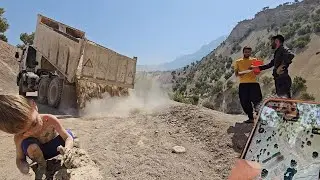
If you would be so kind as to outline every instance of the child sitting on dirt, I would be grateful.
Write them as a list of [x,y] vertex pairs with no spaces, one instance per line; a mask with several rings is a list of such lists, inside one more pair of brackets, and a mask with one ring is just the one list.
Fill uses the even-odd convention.
[[37,106],[33,100],[29,100],[22,96],[16,95],[0,95],[0,130],[14,135],[14,140],[16,147],[16,163],[19,170],[24,174],[29,174],[29,165],[26,160],[26,156],[38,164],[36,172],[36,179],[41,178],[46,174],[46,160],[57,156],[61,150],[61,145],[64,149],[62,150],[67,153],[73,146],[73,141],[74,137],[70,130],[65,130],[58,119],[54,116],[50,114],[39,114]]

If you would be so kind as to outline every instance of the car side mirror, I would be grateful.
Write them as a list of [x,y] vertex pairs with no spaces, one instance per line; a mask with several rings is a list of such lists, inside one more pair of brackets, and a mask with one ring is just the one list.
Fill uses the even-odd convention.
[[16,52],[15,54],[15,58],[17,58],[18,60],[19,56],[19,52]]

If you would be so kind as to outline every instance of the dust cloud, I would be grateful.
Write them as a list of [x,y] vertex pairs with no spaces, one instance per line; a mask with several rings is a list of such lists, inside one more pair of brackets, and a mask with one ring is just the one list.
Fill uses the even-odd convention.
[[166,107],[171,103],[172,103],[166,90],[161,87],[161,83],[155,78],[151,75],[146,73],[138,73],[135,80],[135,85],[134,89],[129,89],[129,96],[123,97],[112,97],[107,93],[104,94],[102,99],[94,99],[87,103],[86,108],[82,111],[82,116],[87,117],[106,117],[111,116],[122,117],[126,117],[130,115],[135,114],[151,113],[162,108]]

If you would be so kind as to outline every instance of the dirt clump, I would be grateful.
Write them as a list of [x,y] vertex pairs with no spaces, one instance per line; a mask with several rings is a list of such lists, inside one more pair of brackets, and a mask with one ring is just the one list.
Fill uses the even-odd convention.
[[[99,170],[98,166],[93,162],[88,154],[85,150],[78,148],[72,148],[69,152],[58,156],[54,158],[47,161],[47,170],[46,177],[42,179],[51,180],[101,180],[103,179]],[[36,164],[32,166],[33,171],[34,170],[38,167],[37,166]]]

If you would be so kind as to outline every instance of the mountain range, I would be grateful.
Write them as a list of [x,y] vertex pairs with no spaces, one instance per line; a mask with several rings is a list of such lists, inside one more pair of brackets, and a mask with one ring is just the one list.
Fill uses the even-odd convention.
[[137,65],[137,71],[166,71],[181,68],[187,65],[200,60],[205,56],[207,55],[216,48],[225,40],[226,40],[227,36],[223,35],[225,36],[221,36],[207,44],[203,45],[200,49],[195,52],[194,53],[180,56],[173,60],[173,61],[156,65]]

